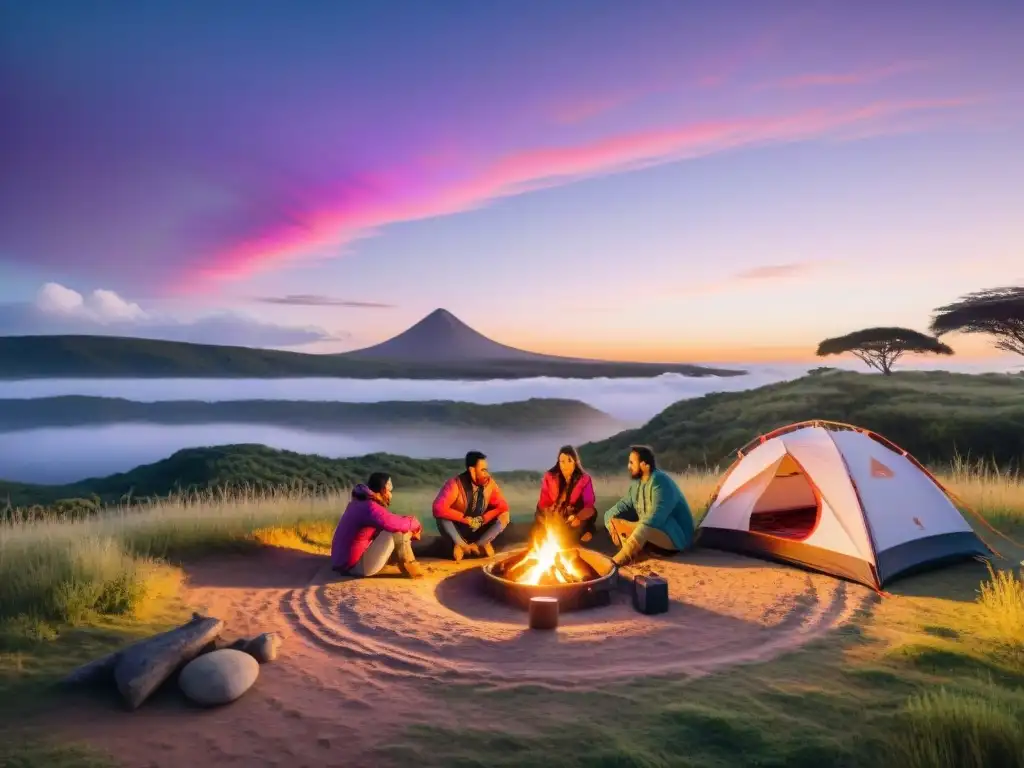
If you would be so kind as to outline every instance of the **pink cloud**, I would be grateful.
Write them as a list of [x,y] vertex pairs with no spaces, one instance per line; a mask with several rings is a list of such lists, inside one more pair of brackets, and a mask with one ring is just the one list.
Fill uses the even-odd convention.
[[638,97],[634,94],[615,94],[604,97],[598,97],[588,100],[561,105],[554,110],[552,117],[555,122],[561,124],[574,124],[584,122],[621,107]]
[[930,63],[922,61],[906,61],[894,63],[884,66],[855,71],[836,73],[809,73],[786,78],[762,87],[786,88],[790,89],[812,87],[854,85],[869,84],[900,75],[910,73],[924,71],[933,67]]
[[336,247],[392,223],[423,219],[470,210],[500,198],[596,176],[704,156],[731,149],[800,140],[840,137],[855,130],[885,130],[886,121],[897,121],[909,115],[964,106],[973,100],[971,99],[883,101],[847,109],[812,109],[783,115],[693,123],[665,129],[619,135],[579,145],[538,148],[508,154],[478,168],[447,176],[442,183],[424,176],[421,167],[411,168],[405,176],[394,169],[375,177],[362,196],[348,196],[344,203],[323,205],[301,217],[302,225],[262,233],[212,258],[199,277],[216,280],[235,279],[259,270],[274,268],[324,247]]

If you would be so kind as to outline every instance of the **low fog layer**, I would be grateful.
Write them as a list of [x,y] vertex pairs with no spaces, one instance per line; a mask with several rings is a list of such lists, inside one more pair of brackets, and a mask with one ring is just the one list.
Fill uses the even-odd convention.
[[[0,398],[29,398],[68,395],[117,397],[139,401],[195,400],[210,401],[268,399],[354,402],[452,400],[486,404],[519,401],[535,397],[578,399],[623,421],[640,425],[676,401],[715,392],[740,391],[799,377],[819,365],[738,365],[751,374],[737,377],[688,377],[676,374],[630,379],[577,379],[543,378],[483,381],[450,381],[389,379],[363,380],[324,378],[266,379],[60,379],[0,380]],[[900,369],[941,369],[971,373],[1020,370],[1019,361],[960,362],[920,360],[908,360]],[[859,361],[825,361],[830,365],[864,373],[870,373]]]
[[0,434],[0,479],[27,483],[60,484],[121,472],[166,458],[176,451],[185,448],[237,443],[261,443],[272,447],[336,458],[356,456],[377,452],[387,452],[419,458],[462,458],[468,450],[479,449],[487,453],[493,470],[546,469],[556,461],[558,448],[564,443],[581,443],[606,437],[606,433],[584,428],[556,434],[522,434],[510,435],[488,430],[384,430],[360,433],[325,433],[258,425],[216,424],[197,426],[158,426],[121,424],[113,426],[23,430]]
[[270,399],[356,402],[450,400],[487,404],[520,401],[535,397],[577,399],[624,421],[640,425],[674,402],[716,391],[738,391],[800,376],[807,368],[789,369],[781,368],[763,368],[748,376],[725,378],[707,377],[695,378],[672,374],[640,379],[568,379],[542,378],[486,381],[366,380],[312,378],[286,379],[130,379],[90,380],[52,379],[0,381],[0,398],[21,398],[72,395],[117,397],[138,401],[194,400],[209,401]]

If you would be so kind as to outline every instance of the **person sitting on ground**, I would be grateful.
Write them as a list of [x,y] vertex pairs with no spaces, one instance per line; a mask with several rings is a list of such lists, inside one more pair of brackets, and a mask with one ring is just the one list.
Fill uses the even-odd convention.
[[434,501],[432,509],[439,533],[451,545],[454,561],[459,562],[466,554],[494,556],[493,542],[507,526],[510,519],[509,506],[495,480],[490,476],[486,456],[478,451],[470,451],[465,455],[465,472],[451,478],[443,485]]
[[685,550],[692,542],[694,531],[694,522],[688,503],[679,487],[669,475],[657,468],[653,450],[647,446],[631,446],[627,467],[632,480],[625,496],[604,514],[604,522],[613,542],[619,549],[613,559],[617,566],[627,564],[640,556],[642,551],[657,551],[671,555]]
[[585,472],[576,448],[570,444],[559,449],[557,461],[543,476],[535,514],[534,537],[543,529],[543,520],[551,517],[561,520],[581,543],[589,542],[595,533],[597,520],[595,494],[591,476]]
[[366,577],[375,575],[394,558],[401,573],[411,578],[421,578],[422,572],[412,550],[411,541],[421,539],[423,525],[413,516],[396,515],[388,510],[393,496],[393,483],[389,474],[382,472],[372,473],[366,483],[357,485],[352,492],[351,499],[340,519],[333,537],[331,559],[333,569],[347,575]]

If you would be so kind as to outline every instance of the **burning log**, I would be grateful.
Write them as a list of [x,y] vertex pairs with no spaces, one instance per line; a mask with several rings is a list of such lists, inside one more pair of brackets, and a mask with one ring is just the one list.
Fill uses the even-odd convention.
[[519,581],[532,566],[532,561],[529,559],[524,557],[507,570],[505,577],[512,581]]
[[584,573],[582,580],[592,580],[600,578],[601,574],[585,559],[576,552],[576,556],[575,565],[577,570]]
[[552,586],[572,584],[599,579],[602,575],[582,556],[578,546],[566,545],[572,539],[566,539],[564,527],[559,520],[545,519],[531,539],[531,543],[526,550],[508,557],[492,566],[490,574],[506,580],[529,585]]
[[577,580],[573,571],[563,560],[562,553],[556,554],[554,565],[552,569],[553,575],[557,582],[566,583],[573,583]]

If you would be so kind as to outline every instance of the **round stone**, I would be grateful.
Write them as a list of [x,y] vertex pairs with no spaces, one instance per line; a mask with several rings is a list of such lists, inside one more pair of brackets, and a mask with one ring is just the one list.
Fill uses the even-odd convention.
[[279,634],[275,632],[270,633],[264,633],[248,641],[242,650],[250,654],[261,664],[276,660],[282,642]]
[[221,705],[234,701],[244,694],[255,682],[259,674],[259,662],[249,654],[239,650],[225,648],[202,655],[189,662],[182,670],[178,679],[179,687],[187,698],[196,703],[207,706]]

